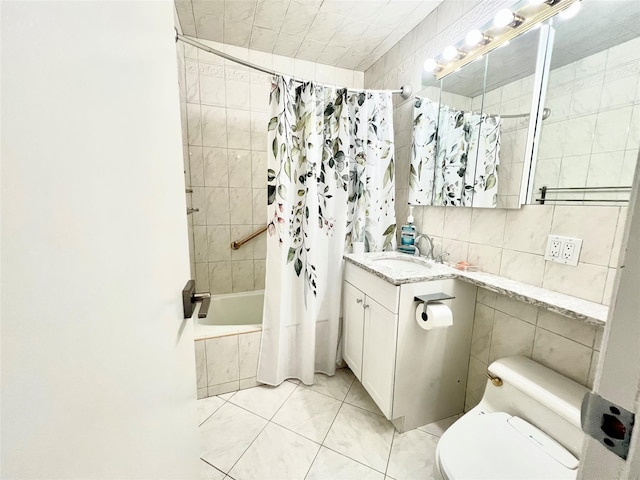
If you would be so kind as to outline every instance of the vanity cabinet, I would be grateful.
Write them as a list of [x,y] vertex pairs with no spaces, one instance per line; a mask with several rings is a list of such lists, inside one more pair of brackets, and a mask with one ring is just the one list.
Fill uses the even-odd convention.
[[[346,263],[343,290],[343,358],[381,411],[401,432],[463,412],[475,300],[475,287],[453,279],[436,280],[395,285],[351,263]],[[415,322],[415,310],[418,305],[413,296],[441,292],[456,297],[445,302],[454,311],[454,325],[444,329],[424,330]]]
[[347,281],[345,281],[343,294],[344,302],[343,316],[344,320],[344,359],[355,375],[361,382],[372,398],[387,417],[391,417],[391,408],[393,392],[397,325],[397,315],[389,310]]

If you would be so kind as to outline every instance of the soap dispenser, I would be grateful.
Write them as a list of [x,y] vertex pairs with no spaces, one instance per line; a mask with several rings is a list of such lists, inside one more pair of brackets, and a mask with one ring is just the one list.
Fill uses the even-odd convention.
[[407,223],[401,227],[401,244],[398,250],[405,253],[414,254],[415,252],[415,248],[416,228],[414,224],[413,225],[414,220],[413,213],[414,206],[409,206],[409,214],[407,218]]

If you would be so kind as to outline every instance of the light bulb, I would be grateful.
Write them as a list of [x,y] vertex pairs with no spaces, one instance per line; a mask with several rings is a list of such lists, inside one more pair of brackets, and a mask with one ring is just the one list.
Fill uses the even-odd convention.
[[532,5],[540,5],[547,2],[547,0],[529,0],[529,3]]
[[503,28],[509,26],[516,26],[524,20],[520,17],[510,10],[505,8],[497,12],[496,16],[494,18],[494,26],[498,28]]
[[484,37],[484,36],[480,30],[475,29],[470,31],[469,31],[465,38],[465,44],[470,47],[476,46],[477,45],[481,43]]
[[460,54],[459,50],[454,46],[451,45],[446,47],[443,51],[443,55],[442,55],[445,60],[449,61],[453,60],[459,56]]
[[435,59],[431,58],[425,61],[423,67],[425,71],[430,72],[434,72],[439,69],[439,65],[438,63]]
[[572,18],[577,15],[581,8],[581,4],[580,2],[576,2],[564,10],[559,13],[560,17],[564,19],[568,19]]

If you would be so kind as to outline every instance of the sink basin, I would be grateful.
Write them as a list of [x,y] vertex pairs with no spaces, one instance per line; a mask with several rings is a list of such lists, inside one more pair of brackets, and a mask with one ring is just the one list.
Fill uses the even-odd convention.
[[395,257],[397,258],[382,258],[374,260],[376,264],[380,266],[399,270],[408,271],[416,271],[420,272],[431,267],[428,265],[416,259],[409,258],[405,259]]

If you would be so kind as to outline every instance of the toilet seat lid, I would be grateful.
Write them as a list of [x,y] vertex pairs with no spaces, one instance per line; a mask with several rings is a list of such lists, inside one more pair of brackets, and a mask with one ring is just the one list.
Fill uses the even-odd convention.
[[438,444],[438,457],[442,473],[449,479],[492,479],[525,480],[575,479],[577,475],[578,460],[574,456],[558,443],[532,425],[521,419],[502,412],[464,417],[447,430]]

